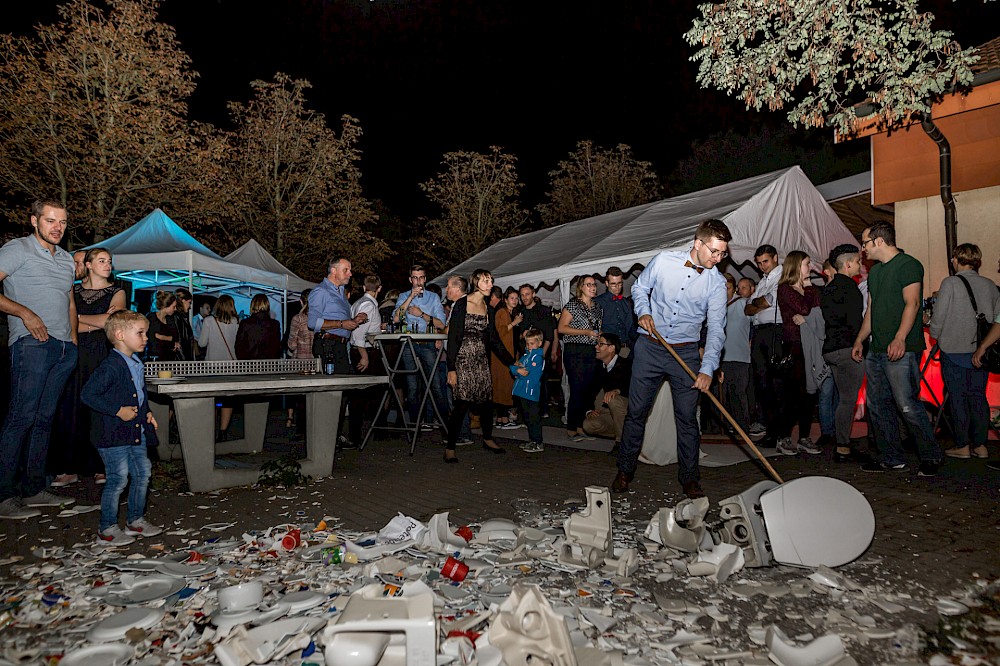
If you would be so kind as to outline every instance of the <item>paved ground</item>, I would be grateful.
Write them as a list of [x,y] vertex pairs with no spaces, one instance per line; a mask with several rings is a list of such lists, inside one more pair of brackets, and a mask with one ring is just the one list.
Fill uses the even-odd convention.
[[[172,529],[193,530],[210,523],[234,523],[232,527],[213,536],[227,536],[288,522],[315,523],[326,516],[336,517],[346,529],[378,530],[399,512],[424,520],[448,510],[454,526],[495,517],[517,518],[518,509],[532,503],[558,510],[569,500],[582,500],[587,485],[609,485],[615,473],[614,458],[604,453],[549,447],[540,455],[524,454],[509,440],[507,456],[496,456],[477,446],[459,447],[460,465],[443,465],[440,436],[433,432],[421,438],[414,457],[399,440],[375,440],[363,451],[349,450],[338,452],[333,476],[294,488],[239,488],[198,495],[184,492],[180,463],[157,463],[147,518]],[[825,456],[770,459],[785,481],[809,475],[828,475],[851,483],[871,501],[877,520],[876,537],[861,566],[844,568],[850,576],[873,589],[920,590],[923,599],[949,595],[981,580],[996,581],[1000,576],[1000,474],[986,470],[984,460],[949,461],[936,479],[917,478],[914,473],[865,474],[856,466],[835,464]],[[72,545],[92,541],[97,513],[57,518],[55,508],[34,521],[0,521],[0,559],[19,554],[31,562],[33,548]],[[615,497],[616,514],[647,521],[659,507],[675,505],[682,497],[675,479],[676,467],[642,466],[629,494]],[[702,469],[703,485],[713,502],[736,494],[768,476],[753,462],[727,467]],[[304,450],[302,441],[285,436],[282,414],[274,411],[269,429],[267,453]],[[99,503],[100,489],[89,480],[64,489],[82,503]],[[179,548],[189,539],[211,536],[204,531],[196,535],[166,535],[153,539],[169,549]],[[939,618],[925,612],[914,619],[933,635]],[[125,550],[145,554],[151,543],[140,541]],[[0,566],[0,576],[10,572],[8,566]]]
[[[477,446],[459,447],[460,465],[443,465],[438,434],[423,435],[412,458],[400,440],[373,440],[365,450],[338,451],[333,475],[296,489],[236,488],[203,495],[179,494],[180,465],[157,464],[157,490],[151,495],[148,516],[155,523],[195,528],[206,523],[235,521],[242,530],[267,527],[288,520],[318,520],[325,515],[336,516],[352,529],[379,529],[399,511],[420,519],[448,510],[454,524],[515,515],[515,503],[527,497],[547,506],[582,497],[587,485],[609,485],[616,471],[614,457],[608,454],[549,447],[542,454],[526,455],[510,440],[506,456],[496,456]],[[808,475],[827,475],[846,481],[860,490],[872,502],[878,529],[869,554],[882,557],[902,574],[909,572],[924,584],[946,590],[957,581],[968,581],[971,576],[1000,579],[1000,473],[987,470],[983,460],[947,461],[936,479],[917,478],[914,473],[868,474],[853,465],[836,465],[826,456],[770,459],[784,481]],[[40,542],[66,546],[91,538],[96,513],[57,519],[54,511],[35,521],[0,523],[0,552],[25,555]],[[676,467],[641,466],[627,496],[628,516],[648,519],[660,506],[672,506],[682,498],[675,478]],[[736,494],[768,476],[755,462],[726,467],[702,469],[703,485],[713,502]],[[279,412],[273,412],[267,449],[276,453],[303,446],[285,435]],[[82,503],[99,503],[100,489],[89,480],[64,489]],[[174,468],[175,484],[170,482],[169,469]]]

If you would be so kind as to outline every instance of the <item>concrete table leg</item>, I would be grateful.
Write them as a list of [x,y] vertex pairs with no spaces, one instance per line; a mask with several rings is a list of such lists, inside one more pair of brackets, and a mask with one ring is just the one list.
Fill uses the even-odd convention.
[[330,392],[311,392],[306,394],[306,439],[307,457],[301,464],[302,474],[318,478],[332,475],[335,451],[339,430],[341,408],[343,395],[343,391],[332,391]]
[[255,403],[244,403],[244,438],[240,440],[233,440],[217,443],[216,452],[220,454],[243,453],[256,453],[262,451],[264,442],[268,415],[269,402],[259,402]]
[[160,460],[164,461],[174,459],[181,458],[181,452],[175,447],[170,447],[170,425],[169,418],[170,402],[158,402],[153,400],[149,400],[149,407],[159,427],[157,431],[158,443],[157,450]]
[[259,476],[258,469],[215,469],[215,416],[214,407],[215,401],[213,397],[201,398],[179,398],[174,400],[174,409],[177,420],[186,473],[190,490],[194,492],[205,492],[222,488],[254,484]]

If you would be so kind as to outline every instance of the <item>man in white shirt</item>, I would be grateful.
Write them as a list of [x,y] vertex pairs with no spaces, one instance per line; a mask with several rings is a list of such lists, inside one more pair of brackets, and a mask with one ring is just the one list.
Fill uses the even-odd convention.
[[771,359],[782,357],[782,319],[777,303],[777,288],[782,272],[777,256],[777,251],[772,245],[764,244],[755,250],[754,261],[763,275],[744,310],[746,315],[752,316],[753,330],[751,341],[751,361],[756,399],[763,422],[763,429],[752,425],[749,433],[752,438],[763,437],[766,430],[767,436],[759,446],[775,446],[775,437],[780,419],[780,397],[783,393],[780,375],[770,367]]
[[[369,274],[364,281],[364,293],[351,307],[352,318],[357,319],[359,314],[364,313],[368,319],[350,333],[350,352],[351,362],[358,374],[369,375],[386,375],[380,352],[367,337],[381,332],[381,320],[377,299],[382,289],[380,277]],[[363,422],[372,418],[384,388],[380,386],[350,392],[350,401],[349,434],[348,439],[341,438],[338,446],[342,448],[352,448],[362,441]]]

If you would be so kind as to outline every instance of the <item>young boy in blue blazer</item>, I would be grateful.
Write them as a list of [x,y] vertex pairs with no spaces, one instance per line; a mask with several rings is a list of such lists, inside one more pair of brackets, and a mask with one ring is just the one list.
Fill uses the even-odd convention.
[[520,447],[527,453],[539,453],[543,451],[540,397],[545,364],[543,347],[544,337],[540,329],[530,328],[524,334],[526,351],[519,361],[509,367],[515,379],[512,395],[519,400],[528,433],[529,441]]
[[[146,347],[149,322],[143,315],[130,310],[120,310],[109,315],[104,330],[114,348],[85,384],[81,394],[82,401],[92,410],[96,436],[95,445],[105,465],[106,481],[102,494],[98,544],[115,546],[131,544],[137,536],[149,537],[161,533],[163,529],[149,523],[144,517],[146,497],[151,471],[147,447],[157,445],[157,424],[149,409],[142,362],[139,357]],[[131,476],[131,484],[128,497],[126,526],[124,530],[118,524],[119,498]]]

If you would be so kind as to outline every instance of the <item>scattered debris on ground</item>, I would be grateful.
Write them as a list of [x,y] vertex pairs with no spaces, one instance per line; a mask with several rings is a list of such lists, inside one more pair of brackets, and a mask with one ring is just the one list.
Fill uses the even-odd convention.
[[[404,664],[612,666],[622,665],[777,664],[784,666],[839,664],[996,664],[1000,658],[1000,585],[978,579],[944,597],[886,570],[878,558],[867,556],[839,568],[750,567],[741,549],[698,536],[693,548],[678,549],[659,536],[660,516],[632,521],[628,497],[611,502],[600,488],[587,488],[586,495],[551,508],[528,498],[517,502],[517,520],[496,519],[468,526],[452,526],[443,512],[424,523],[401,513],[377,533],[354,532],[334,517],[296,513],[294,523],[246,531],[232,538],[232,521],[171,529],[167,534],[184,540],[185,547],[168,552],[162,541],[147,539],[145,553],[124,554],[92,543],[34,549],[35,562],[5,560],[0,609],[0,664],[200,664]],[[687,530],[705,523],[705,512],[677,505],[679,527]],[[939,631],[928,634],[920,628],[937,624]]]

